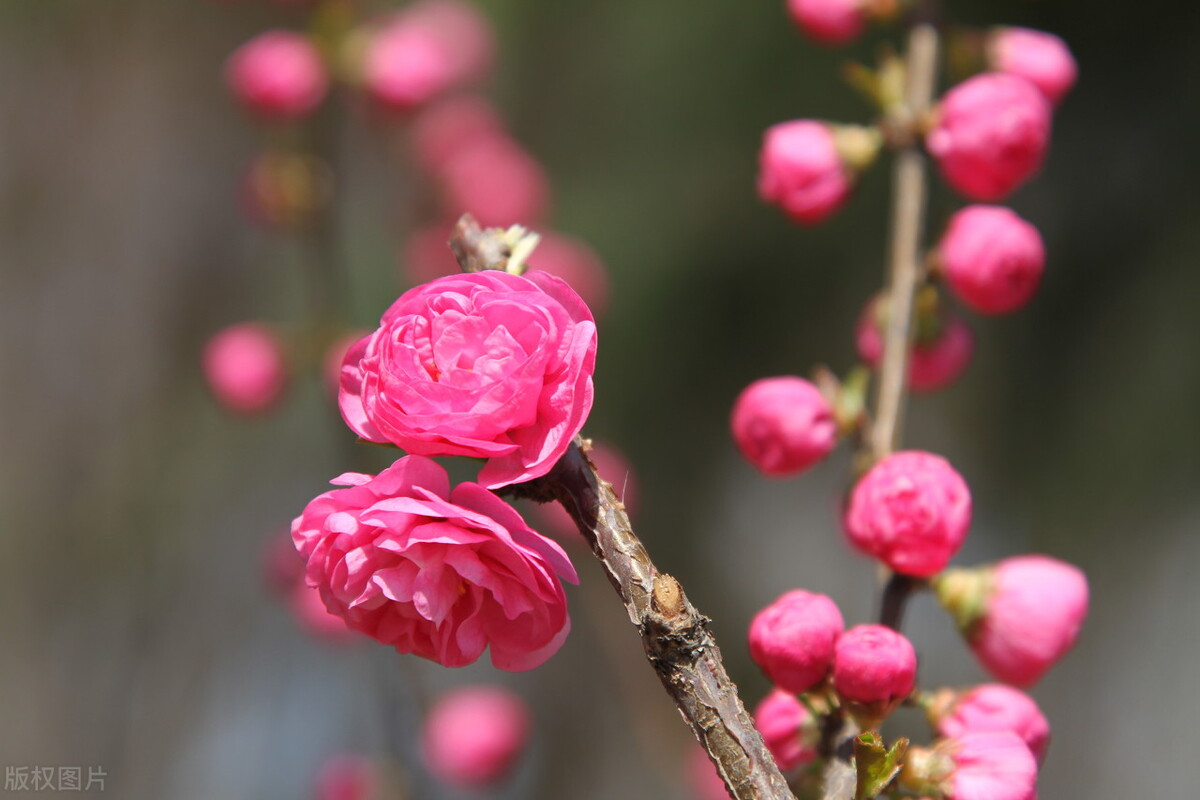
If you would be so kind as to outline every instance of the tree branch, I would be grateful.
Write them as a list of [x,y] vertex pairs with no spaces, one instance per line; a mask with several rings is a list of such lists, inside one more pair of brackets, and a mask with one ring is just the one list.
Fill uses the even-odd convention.
[[793,800],[793,796],[723,666],[720,651],[708,626],[709,621],[688,601],[678,580],[658,571],[631,526],[623,504],[586,455],[589,444],[578,437],[550,474],[519,488],[522,495],[544,502],[556,499],[567,510],[596,555],[625,606],[631,622],[639,628],[646,655],[667,691],[717,768],[731,796],[737,800]]

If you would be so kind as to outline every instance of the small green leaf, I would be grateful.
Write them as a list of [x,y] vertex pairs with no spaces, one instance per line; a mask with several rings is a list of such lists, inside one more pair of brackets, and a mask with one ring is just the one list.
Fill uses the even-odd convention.
[[895,777],[900,770],[901,762],[910,741],[903,737],[896,740],[890,748],[885,748],[883,741],[876,731],[867,731],[855,739],[855,755],[857,774],[857,784],[855,800],[870,800],[878,796]]

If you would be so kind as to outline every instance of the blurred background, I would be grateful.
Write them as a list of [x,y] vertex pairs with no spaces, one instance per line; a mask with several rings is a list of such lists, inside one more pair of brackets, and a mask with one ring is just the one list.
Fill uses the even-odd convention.
[[[311,798],[320,764],[339,751],[395,757],[414,798],[459,796],[425,774],[415,740],[422,710],[440,690],[478,681],[508,685],[530,702],[536,722],[532,748],[497,798],[697,797],[685,774],[692,746],[604,577],[585,551],[573,551],[583,584],[569,591],[575,630],[561,652],[534,673],[507,675],[485,664],[453,671],[367,643],[314,639],[264,579],[270,543],[334,474],[382,468],[385,455],[357,445],[336,415],[314,348],[353,328],[368,328],[411,279],[414,256],[401,245],[430,222],[431,179],[415,166],[407,126],[339,90],[324,103],[309,139],[253,121],[228,96],[224,64],[234,49],[269,27],[304,28],[309,12],[264,2],[0,1],[0,366],[0,764],[101,767],[106,797],[194,799]],[[845,449],[799,480],[764,480],[736,454],[726,427],[733,398],[753,378],[853,364],[853,321],[882,280],[889,178],[883,165],[868,173],[852,203],[822,228],[798,229],[754,195],[757,150],[766,126],[796,116],[867,122],[872,111],[837,78],[846,59],[868,60],[894,32],[878,28],[847,49],[827,50],[801,39],[779,3],[598,3],[579,0],[479,0],[497,47],[483,89],[520,145],[546,173],[549,201],[539,226],[584,240],[603,262],[609,294],[601,324],[596,407],[584,431],[623,451],[637,479],[637,527],[659,567],[676,575],[712,625],[749,705],[769,688],[746,654],[743,631],[756,610],[794,586],[831,594],[851,625],[875,615],[875,569],[843,544],[835,511],[850,467]],[[1148,0],[1131,9],[1015,1],[952,3],[957,22],[1022,24],[1063,35],[1082,66],[1079,84],[1058,110],[1048,165],[1011,203],[1043,232],[1050,260],[1041,292],[1025,311],[1000,319],[971,318],[980,347],[965,377],[942,394],[914,398],[904,442],[948,456],[973,486],[977,521],[957,564],[1040,551],[1081,565],[1091,582],[1092,612],[1076,650],[1032,691],[1053,724],[1054,740],[1040,783],[1041,797],[1183,796],[1194,788],[1187,762],[1200,696],[1194,685],[1200,600],[1191,571],[1200,553],[1200,427],[1193,418],[1200,391],[1200,201],[1196,195],[1200,16],[1190,4]],[[269,414],[229,415],[205,387],[200,356],[214,332],[244,320],[263,320],[289,336],[292,373],[286,395]],[[315,234],[254,224],[245,172],[267,145],[292,149],[300,142],[324,150],[337,209]],[[985,680],[944,614],[924,596],[912,604],[906,628],[922,657],[922,683],[967,685]],[[931,202],[931,234],[961,202],[939,186]]]

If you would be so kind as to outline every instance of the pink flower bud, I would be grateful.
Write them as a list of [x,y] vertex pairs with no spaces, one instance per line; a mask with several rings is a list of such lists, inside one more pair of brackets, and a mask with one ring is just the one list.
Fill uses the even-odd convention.
[[757,614],[752,621],[748,633],[750,655],[776,686],[797,694],[808,691],[825,679],[833,661],[836,642],[844,629],[844,621],[835,603],[827,596],[796,589],[785,593]]
[[267,411],[277,403],[286,386],[287,372],[283,347],[274,333],[264,325],[256,323],[242,323],[227,328],[212,337],[205,347],[203,355],[203,370],[210,388],[217,400],[230,411],[246,414],[252,414]]
[[[1019,686],[1029,686],[1036,682],[1074,645],[1088,610],[1088,586],[1083,572],[1072,565],[1046,556],[1030,555],[1005,559],[983,573],[983,580],[973,580],[969,571],[953,571],[940,578],[936,588],[941,602],[954,613],[975,654],[988,671],[1001,680]],[[970,593],[962,591],[962,586],[975,587]],[[983,593],[982,599],[970,596]]]
[[473,6],[453,0],[423,0],[394,15],[374,33],[367,42],[361,67],[361,78],[365,89],[376,101],[393,110],[406,111],[426,103],[452,88],[477,79],[485,72],[491,57],[492,46],[490,30]]
[[853,627],[842,635],[837,642],[833,667],[833,684],[842,697],[863,704],[894,704],[911,694],[914,685],[916,669],[916,654],[908,639],[887,627],[870,623]]
[[430,105],[419,113],[413,121],[411,131],[413,152],[416,158],[429,171],[438,171],[458,152],[476,141],[506,137],[505,125],[498,113],[486,99],[475,95],[463,95],[444,99]]
[[862,477],[853,489],[843,524],[851,543],[860,551],[879,559],[896,572],[916,577],[929,577],[942,570],[964,541],[971,521],[971,496],[965,481],[944,458],[921,451],[904,451],[884,458]]
[[[940,390],[955,382],[965,371],[972,359],[975,347],[974,335],[964,321],[952,312],[943,309],[940,313],[939,331],[935,338],[928,341],[917,341],[910,352],[909,363],[909,386],[915,392],[931,392]],[[883,355],[883,339],[876,313],[877,303],[873,301],[867,305],[856,326],[856,349],[863,362],[873,368],[878,367]]]
[[314,111],[324,97],[328,86],[327,74],[319,52],[307,37],[290,31],[276,30],[259,35],[234,52],[227,63],[226,78],[231,90],[240,103],[251,112],[266,120],[282,122],[299,120]]
[[448,217],[455,218],[466,212],[472,213],[483,227],[506,227],[513,224],[535,225],[544,215],[549,202],[549,184],[540,164],[517,143],[505,137],[493,137],[474,141],[457,152],[445,165],[441,172],[443,209]]
[[1044,269],[1045,253],[1041,237],[1035,227],[1006,207],[974,205],[958,211],[951,219],[938,247],[941,264],[948,285],[966,305],[983,314],[1001,314],[1011,312],[1025,305],[1036,291]]
[[510,773],[528,740],[531,722],[529,713],[523,701],[510,691],[497,687],[473,686],[456,690],[440,698],[425,721],[422,737],[423,753],[429,770],[441,780],[458,787],[468,789],[482,789],[499,783]]
[[862,2],[858,0],[788,0],[787,7],[792,18],[805,34],[817,41],[826,44],[834,45],[847,43],[859,36],[863,29],[866,21]]
[[853,183],[853,175],[840,158],[832,131],[827,124],[811,120],[795,120],[774,125],[767,130],[760,153],[760,168],[758,178],[758,193],[764,201],[778,205],[793,221],[805,225],[817,225],[838,210],[849,197]]
[[817,722],[795,695],[782,689],[776,688],[762,700],[754,712],[755,725],[763,736],[765,743],[782,771],[789,771],[801,765],[812,763],[818,758],[817,746],[820,740],[820,730]]
[[735,402],[731,419],[733,438],[743,456],[763,474],[773,477],[786,477],[800,473],[825,458],[837,444],[837,429],[832,407],[815,385],[799,377],[783,376],[756,380],[744,389]]
[[373,800],[379,796],[380,782],[375,765],[368,759],[353,754],[342,754],[329,759],[321,768],[317,781],[317,800]]
[[1042,164],[1050,140],[1051,112],[1049,103],[1035,87],[1025,79],[1002,73],[990,72],[973,77],[948,91],[938,106],[936,124],[926,137],[927,148],[938,162],[944,178],[955,190],[975,200],[992,201],[1004,197],[1034,174]]
[[1077,65],[1066,43],[1059,37],[1046,32],[1016,27],[1003,27],[995,30],[988,39],[988,62],[991,69],[1021,77],[1033,83],[1052,104],[1057,104],[1073,86],[1077,77]]
[[943,713],[932,721],[939,735],[949,738],[958,738],[970,732],[1011,731],[1019,735],[1039,762],[1044,759],[1050,736],[1049,724],[1034,700],[1022,691],[1002,684],[986,684],[959,695]]
[[901,786],[911,791],[952,800],[1036,800],[1037,763],[1033,755],[1019,736],[1011,731],[967,732],[959,737],[943,740],[931,749],[915,747],[909,749],[899,778]]

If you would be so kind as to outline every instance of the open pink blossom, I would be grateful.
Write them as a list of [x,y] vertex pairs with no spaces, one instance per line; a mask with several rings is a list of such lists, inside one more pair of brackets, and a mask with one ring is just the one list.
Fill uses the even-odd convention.
[[479,457],[489,459],[478,477],[491,489],[546,475],[566,450],[592,408],[597,327],[587,307],[564,281],[534,270],[523,277],[491,270],[444,277],[405,292],[383,316],[380,328],[351,348],[344,361],[339,402],[344,421],[362,438],[376,442],[391,442],[413,454]]
[[425,721],[422,733],[422,748],[426,763],[431,772],[445,782],[466,789],[482,789],[496,784],[509,775],[527,743],[531,726],[530,714],[523,700],[511,691],[495,686],[469,686],[454,690],[437,700]]
[[[970,364],[975,351],[975,339],[970,327],[956,314],[948,310],[941,310],[938,331],[932,339],[916,342],[909,354],[909,386],[915,392],[933,392],[944,388],[958,380]],[[882,359],[884,344],[875,301],[870,301],[860,316],[855,331],[855,342],[858,355],[866,365],[876,369]]]
[[939,259],[946,281],[957,297],[974,310],[986,314],[1002,314],[1017,310],[1032,298],[1041,280],[1045,262],[1045,252],[1042,239],[1036,228],[1007,207],[972,204],[952,216],[938,246]]
[[263,413],[275,406],[285,390],[288,376],[283,346],[274,332],[266,326],[258,323],[241,323],[226,328],[212,337],[205,346],[202,360],[205,377],[214,396],[228,410],[244,414]]
[[907,697],[913,689],[916,670],[916,657],[914,649],[906,637],[882,625],[865,624],[853,627],[840,637],[836,646],[833,668],[833,684],[842,697],[859,703],[891,705]]
[[1050,736],[1050,725],[1034,700],[1022,691],[1002,684],[986,684],[962,693],[934,722],[937,732],[943,737],[958,738],[969,732],[1009,730],[1020,736],[1039,762],[1044,758]]
[[1022,77],[1035,85],[1052,104],[1057,104],[1073,86],[1077,77],[1077,64],[1067,45],[1060,37],[1046,32],[1017,27],[1002,27],[992,31],[987,44],[987,58],[990,69]]
[[839,156],[833,132],[827,124],[813,120],[795,120],[773,125],[765,133],[759,159],[758,192],[763,200],[778,206],[795,222],[805,225],[816,225],[837,211],[849,197],[853,186],[853,175]]
[[505,227],[515,224],[533,225],[544,217],[549,204],[549,182],[541,166],[528,152],[512,139],[500,136],[475,139],[461,147],[441,167],[438,176],[442,191],[442,206],[447,217],[456,218],[464,213],[471,213],[484,227]]
[[863,0],[788,0],[787,7],[792,18],[805,34],[819,42],[832,45],[848,43],[860,35],[865,25],[866,17]]
[[227,63],[226,79],[234,95],[245,108],[262,119],[282,122],[298,120],[309,115],[320,104],[328,88],[328,78],[321,56],[311,41],[301,34],[282,30],[273,30],[259,35],[234,52]]
[[971,496],[965,481],[944,458],[921,451],[906,451],[890,455],[873,466],[854,486],[844,519],[844,527],[850,541],[857,549],[882,561],[894,571],[916,577],[929,577],[943,569],[965,540],[971,520]]
[[753,713],[755,725],[763,736],[764,742],[774,757],[780,769],[786,772],[799,766],[811,763],[818,758],[817,748],[821,738],[819,724],[794,694],[776,687],[759,704]]
[[926,137],[927,148],[937,161],[944,178],[957,191],[974,200],[991,201],[1003,198],[1034,174],[1041,166],[1049,144],[1051,125],[1051,105],[1033,84],[1022,77],[990,71],[971,78],[948,91],[937,106],[936,123]]
[[748,640],[751,657],[777,686],[794,693],[804,693],[824,681],[833,662],[836,643],[844,628],[843,618],[835,603],[827,596],[796,589],[784,593],[755,616],[749,627]]
[[795,475],[809,468],[826,457],[837,444],[837,428],[832,407],[814,384],[797,376],[780,376],[756,380],[742,391],[735,402],[731,417],[731,427],[734,440],[743,456],[763,474],[773,477],[785,477]]
[[472,663],[490,646],[492,664],[501,670],[522,671],[537,667],[559,649],[571,627],[560,577],[575,583],[577,576],[561,547],[531,530],[510,506],[476,483],[462,483],[451,491],[446,471],[430,459],[409,455],[374,477],[347,472],[333,482],[341,487],[314,498],[292,525],[292,537],[298,551],[307,558],[306,581],[319,589],[328,610],[341,616],[347,625],[405,653],[413,653],[453,668]]
[[1001,560],[991,570],[988,590],[982,606],[982,612],[966,630],[971,649],[989,672],[1001,680],[1019,686],[1033,685],[1074,646],[1087,613],[1089,601],[1087,581],[1082,571],[1070,564],[1043,555],[1028,555]]

